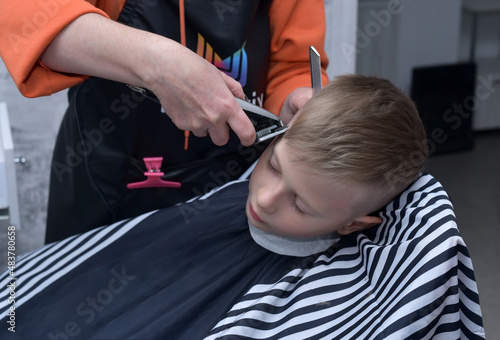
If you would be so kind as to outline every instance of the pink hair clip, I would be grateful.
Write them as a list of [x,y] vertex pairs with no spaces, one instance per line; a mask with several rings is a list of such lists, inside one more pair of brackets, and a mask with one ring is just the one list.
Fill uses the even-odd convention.
[[127,184],[127,189],[149,188],[162,187],[177,188],[181,187],[181,182],[166,181],[160,178],[165,174],[161,170],[161,166],[163,157],[147,157],[143,159],[145,164],[148,171],[143,174],[148,178],[146,180]]

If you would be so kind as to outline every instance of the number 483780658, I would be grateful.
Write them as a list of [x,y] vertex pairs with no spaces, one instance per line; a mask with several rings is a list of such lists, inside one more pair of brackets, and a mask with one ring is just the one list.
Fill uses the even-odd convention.
[[8,251],[7,266],[10,273],[10,276],[14,276],[15,262],[16,258],[15,257],[15,236],[16,238],[15,230],[15,226],[8,226],[8,231],[7,235],[8,241],[8,245],[7,249]]

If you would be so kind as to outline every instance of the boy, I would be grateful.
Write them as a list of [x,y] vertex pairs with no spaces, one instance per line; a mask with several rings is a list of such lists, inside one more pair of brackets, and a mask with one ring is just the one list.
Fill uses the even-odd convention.
[[412,101],[387,80],[355,75],[338,77],[304,105],[290,124],[290,129],[284,136],[275,140],[262,155],[251,176],[246,210],[252,235],[257,243],[272,251],[286,255],[305,256],[327,249],[338,234],[343,235],[364,230],[380,223],[381,218],[369,215],[383,207],[415,180],[423,169],[427,154],[425,132],[417,111]]
[[[16,292],[16,333],[38,339],[89,338],[186,339],[254,339],[291,337],[299,339],[366,338],[365,320],[375,328],[372,338],[384,338],[414,321],[410,316],[432,314],[427,304],[403,314],[386,309],[396,321],[385,322],[385,304],[395,300],[391,293],[401,291],[397,284],[386,287],[380,268],[392,263],[399,245],[379,244],[366,237],[359,242],[374,248],[378,256],[366,254],[355,238],[347,236],[334,245],[337,234],[344,235],[371,227],[381,222],[379,216],[370,216],[416,179],[422,169],[426,155],[424,130],[412,102],[387,81],[361,76],[338,77],[307,103],[294,119],[289,131],[266,148],[249,181],[234,182],[195,200],[176,206],[158,210],[57,242],[19,260],[16,281],[24,284]],[[357,335],[351,337],[344,334],[344,320],[357,326]],[[0,320],[9,318],[9,304],[0,306]],[[411,276],[404,271],[404,287],[412,286]],[[10,283],[9,271],[5,271],[0,279]],[[358,322],[359,305],[367,315]],[[390,254],[380,255],[387,246]],[[432,285],[424,292],[433,292]],[[419,327],[406,332],[410,335]]]

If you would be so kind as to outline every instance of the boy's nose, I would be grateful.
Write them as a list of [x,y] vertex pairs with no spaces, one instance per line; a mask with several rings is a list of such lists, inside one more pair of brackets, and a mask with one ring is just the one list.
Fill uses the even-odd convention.
[[263,187],[258,190],[257,195],[257,202],[256,202],[259,207],[259,208],[268,213],[272,213],[275,212],[276,208],[276,202],[278,195],[278,191],[268,187]]

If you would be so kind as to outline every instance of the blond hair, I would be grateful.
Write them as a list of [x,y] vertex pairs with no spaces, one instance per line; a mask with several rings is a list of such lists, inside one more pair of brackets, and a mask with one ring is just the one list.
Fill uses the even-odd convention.
[[339,76],[329,84],[303,106],[284,138],[288,144],[297,150],[297,160],[310,164],[312,169],[321,176],[350,183],[357,183],[377,189],[376,199],[365,209],[379,209],[416,179],[423,169],[427,158],[427,148],[425,131],[414,103],[390,82],[380,78],[357,75]]

